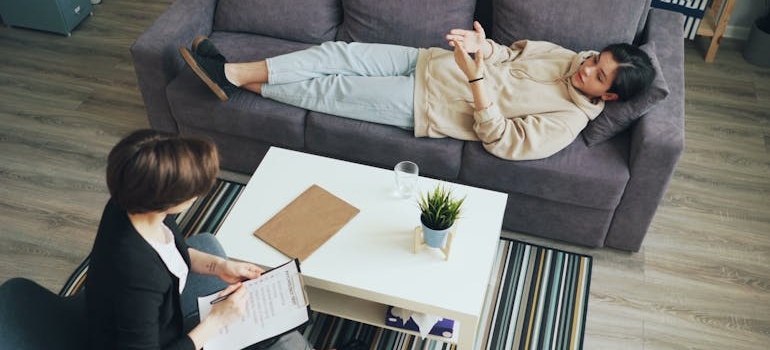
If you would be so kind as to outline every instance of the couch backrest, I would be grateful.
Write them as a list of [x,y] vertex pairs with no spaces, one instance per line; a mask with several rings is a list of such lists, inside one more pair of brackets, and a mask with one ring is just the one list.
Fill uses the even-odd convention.
[[218,0],[215,13],[213,29],[219,31],[246,32],[294,41],[317,44],[334,39],[337,33],[337,28],[342,21],[342,11],[338,0]]
[[450,28],[471,28],[473,19],[478,20],[485,26],[487,35],[501,44],[508,45],[519,39],[547,40],[577,51],[589,49],[599,50],[611,43],[632,42],[644,24],[651,0],[418,0],[389,0],[385,1],[367,0],[219,0],[215,11],[214,30],[254,33],[289,40],[316,44],[331,40],[388,43],[419,47],[449,47],[444,36]]
[[509,44],[520,39],[539,40],[546,40],[577,51],[592,49],[600,50],[609,44],[623,42],[632,43],[644,24],[650,4],[650,0],[583,0],[579,1],[567,0],[492,0],[492,29],[486,32],[500,44]]
[[371,42],[397,44],[418,47],[449,47],[444,37],[448,30],[454,28],[471,28],[476,0],[341,0],[344,16],[337,35],[337,40],[348,41]]

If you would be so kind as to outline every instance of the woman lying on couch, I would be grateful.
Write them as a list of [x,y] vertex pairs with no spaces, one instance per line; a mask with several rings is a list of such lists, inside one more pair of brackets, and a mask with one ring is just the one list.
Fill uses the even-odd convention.
[[267,98],[306,109],[349,118],[413,129],[416,137],[450,137],[463,140],[480,141],[489,152],[503,159],[520,160],[545,158],[568,146],[588,123],[601,113],[605,101],[617,100],[625,101],[648,88],[655,76],[649,56],[631,44],[613,44],[599,52],[591,51],[577,53],[548,42],[522,40],[507,47],[486,39],[484,30],[478,22],[474,22],[474,30],[453,29],[445,36],[455,52],[440,48],[423,49],[383,44],[328,42],[308,49],[253,62],[229,63],[209,39],[199,36],[193,43],[192,52],[184,47],[179,47],[184,60],[221,100],[225,101],[240,88],[254,92]]

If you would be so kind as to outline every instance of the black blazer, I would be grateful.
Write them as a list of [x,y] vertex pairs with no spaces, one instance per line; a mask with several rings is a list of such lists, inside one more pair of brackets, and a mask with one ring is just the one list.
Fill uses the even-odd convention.
[[[86,280],[86,299],[91,349],[194,349],[194,343],[183,331],[183,317],[180,306],[179,281],[166,267],[158,254],[139,234],[130,222],[126,212],[118,207],[110,200],[105,207],[92,250]],[[186,263],[190,266],[189,251],[175,223],[169,216],[165,222],[174,234],[176,245]]]

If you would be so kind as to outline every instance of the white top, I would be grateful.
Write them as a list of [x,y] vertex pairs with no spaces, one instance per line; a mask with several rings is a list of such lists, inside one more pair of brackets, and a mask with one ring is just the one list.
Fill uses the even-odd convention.
[[145,239],[159,255],[169,271],[179,279],[179,293],[181,294],[185,286],[189,269],[182,257],[175,244],[173,234],[167,226],[163,225],[163,229],[165,236],[165,241],[162,243],[146,239]]

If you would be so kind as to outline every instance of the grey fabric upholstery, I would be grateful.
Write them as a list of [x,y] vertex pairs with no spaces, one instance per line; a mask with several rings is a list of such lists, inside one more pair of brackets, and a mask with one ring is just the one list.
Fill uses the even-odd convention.
[[492,33],[494,38],[504,43],[525,39],[534,40],[546,40],[577,51],[590,50],[600,50],[609,44],[622,42],[631,43],[636,35],[638,26],[649,5],[648,1],[630,0],[619,2],[614,0],[569,1],[560,0],[493,0],[493,24]]
[[504,225],[508,229],[591,246],[602,246],[613,217],[613,211],[620,201],[630,175],[627,165],[628,137],[620,137],[588,149],[580,137],[564,150],[545,160],[513,162],[501,162],[489,154],[478,144],[470,144],[465,147],[463,155],[463,164],[460,177],[465,183],[477,183],[482,187],[509,193],[508,203]]
[[684,149],[684,59],[683,40],[670,33],[678,33],[684,24],[684,17],[677,13],[658,9],[651,9],[648,19],[646,42],[655,42],[659,61],[670,90],[669,96],[654,107],[643,117],[638,119],[630,130],[630,145],[628,162],[631,175],[622,199],[615,211],[612,223],[608,232],[605,245],[625,250],[638,250],[671,178],[675,167]]
[[462,153],[464,142],[448,138],[438,139],[415,138],[412,132],[393,127],[333,116],[315,112],[310,112],[307,119],[306,148],[312,152],[338,158],[346,158],[352,161],[391,169],[399,162],[403,160],[411,160],[419,165],[421,174],[441,179],[455,179],[460,171],[460,159],[458,155]]
[[[312,1],[302,0],[218,0],[214,21],[214,31],[244,32],[301,42],[318,44],[334,39],[337,33],[337,27],[342,20],[342,12],[338,4],[339,0],[316,0]],[[302,21],[286,21],[285,18],[312,18],[312,20]]]
[[448,28],[470,28],[472,23],[475,0],[396,0],[382,1],[360,0],[341,0],[344,11],[344,20],[339,29],[337,40],[346,41],[371,42],[403,45],[417,47],[449,47],[444,37]]
[[178,52],[178,47],[182,45],[189,45],[194,37],[201,34],[209,35],[212,31],[214,11],[218,0],[190,0],[188,1],[175,1],[167,11],[163,13],[151,27],[141,35],[130,49],[134,63],[134,68],[137,75],[139,88],[142,93],[151,128],[171,132],[178,132],[177,123],[172,116],[166,93],[166,87],[185,65],[183,60]]
[[[178,117],[177,121],[181,124],[200,129],[225,130],[234,135],[259,139],[285,147],[296,148],[303,147],[304,143],[305,123],[306,110],[286,106],[274,101],[267,100],[253,94],[243,91],[234,95],[228,103],[222,103],[203,85],[198,84],[199,80],[192,72],[186,71],[171,83],[168,87],[168,103]],[[262,111],[263,118],[253,118],[248,112],[254,108]],[[220,118],[211,116],[224,116]]]
[[84,293],[69,297],[61,297],[28,279],[20,278],[13,278],[0,285],[0,348],[5,349],[28,350],[48,350],[52,349],[73,350],[81,350],[87,347],[87,331]]
[[[424,175],[509,193],[503,228],[594,247],[606,246],[633,251],[639,249],[683,149],[684,138],[683,17],[676,13],[649,8],[650,0],[628,0],[621,3],[609,0],[589,0],[577,2],[558,0],[476,0],[473,7],[466,0],[381,2],[360,0],[340,0],[342,23],[338,26],[336,39],[391,43],[416,46],[445,46],[443,34],[456,25],[469,28],[474,16],[484,24],[489,37],[503,44],[522,38],[553,41],[574,50],[599,49],[612,42],[653,43],[670,94],[615,137],[587,148],[580,136],[564,150],[551,157],[537,161],[515,162],[498,159],[485,152],[479,143],[445,139],[416,139],[410,131],[307,111],[267,100],[243,90],[226,103],[219,102],[183,63],[176,47],[189,44],[197,34],[208,34],[230,61],[252,61],[308,47],[306,42],[259,34],[214,30],[224,23],[213,23],[218,0],[179,0],[136,40],[131,51],[151,126],[162,130],[211,136],[219,146],[224,169],[247,173],[253,172],[269,147],[273,145],[391,169],[399,160],[416,160]],[[280,23],[310,23],[314,17],[302,11],[284,11]]]
[[628,151],[627,139],[619,139],[597,145],[596,149],[587,147],[579,137],[565,149],[546,159],[512,162],[503,162],[491,155],[478,143],[472,143],[465,146],[460,178],[466,183],[476,183],[484,187],[508,193],[514,192],[535,197],[576,205],[609,210],[616,207],[622,196],[630,175],[626,162]]

